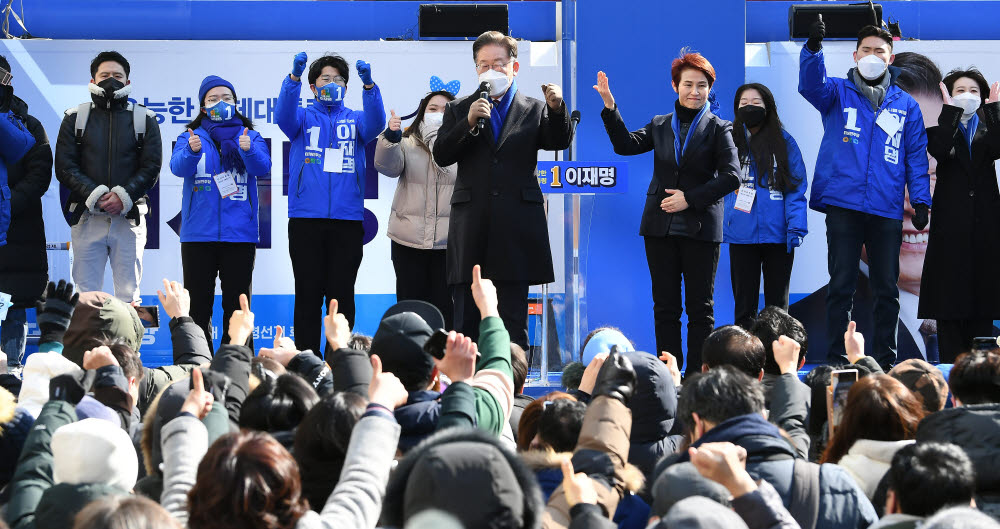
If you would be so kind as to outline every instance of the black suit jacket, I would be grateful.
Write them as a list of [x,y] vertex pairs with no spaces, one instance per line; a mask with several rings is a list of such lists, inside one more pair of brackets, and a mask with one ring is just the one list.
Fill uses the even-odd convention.
[[458,163],[458,173],[451,204],[447,253],[449,284],[471,283],[473,265],[480,264],[483,268],[483,275],[493,280],[508,281],[525,281],[531,284],[542,284],[555,281],[543,197],[535,175],[538,150],[563,150],[571,143],[570,119],[564,103],[558,111],[553,111],[542,101],[528,97],[518,90],[513,97],[499,138],[495,138],[489,124],[476,136],[472,135],[467,120],[471,104],[479,97],[475,94],[448,104],[433,150],[434,161],[442,167]]
[[[732,124],[707,111],[697,123],[691,125],[695,129],[678,164],[674,151],[674,135],[671,125],[673,114],[655,116],[644,128],[629,133],[616,107],[613,111],[606,108],[601,112],[604,123],[615,152],[620,155],[635,155],[654,150],[654,171],[649,187],[640,226],[640,236],[666,237],[675,216],[683,216],[688,236],[694,239],[721,242],[723,234],[723,198],[727,193],[737,190],[740,184],[740,165],[737,151],[732,136]],[[672,214],[663,211],[660,206],[668,188],[683,190],[689,209]]]

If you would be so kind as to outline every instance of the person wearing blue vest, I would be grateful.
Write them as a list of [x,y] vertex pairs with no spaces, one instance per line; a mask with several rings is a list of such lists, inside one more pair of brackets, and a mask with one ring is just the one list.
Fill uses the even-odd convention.
[[291,73],[284,78],[278,98],[276,113],[277,124],[290,140],[288,196],[288,245],[295,282],[294,326],[296,342],[301,350],[311,350],[320,355],[322,309],[334,299],[338,300],[340,313],[344,314],[353,329],[355,318],[354,287],[363,254],[364,232],[363,224],[366,170],[365,145],[382,133],[386,118],[380,91],[373,81],[369,63],[359,60],[356,64],[357,74],[364,86],[362,93],[363,111],[351,110],[344,103],[350,72],[346,60],[336,55],[323,56],[311,63],[308,73],[309,86],[316,98],[314,104],[304,108],[300,105],[301,77],[306,71],[307,55],[302,52],[295,56]]
[[795,248],[800,246],[807,232],[806,170],[797,143],[783,127],[778,115],[774,97],[766,86],[751,82],[737,89],[734,102],[735,120],[733,126],[733,137],[739,153],[741,166],[741,188],[736,192],[727,194],[724,200],[724,229],[723,242],[729,243],[731,280],[735,305],[735,324],[748,329],[757,315],[761,276],[763,272],[765,306],[777,306],[787,311],[789,302],[789,285]]
[[931,201],[927,153],[927,138],[920,109],[916,101],[895,84],[899,72],[889,65],[894,58],[892,36],[883,29],[868,25],[859,32],[854,58],[858,66],[849,70],[846,78],[827,77],[822,48],[825,26],[820,15],[810,29],[810,37],[800,52],[799,93],[821,113],[824,129],[811,189],[810,208],[826,214],[830,282],[826,299],[827,317],[828,360],[832,363],[846,362],[843,334],[850,320],[863,247],[867,253],[870,280],[875,300],[872,357],[888,370],[896,361],[899,306],[898,280],[904,198],[906,192],[915,211],[911,222],[918,231],[927,225]]
[[253,129],[253,123],[236,109],[237,98],[232,84],[218,76],[209,75],[202,81],[199,91],[201,112],[177,138],[170,161],[170,172],[183,179],[182,212],[180,235],[184,285],[191,295],[190,316],[204,330],[211,350],[213,345],[212,320],[216,279],[221,281],[223,317],[221,337],[223,345],[228,343],[229,318],[240,306],[240,294],[251,296],[256,245],[259,241],[258,222],[259,207],[257,177],[270,175],[271,163],[269,147],[262,136]]

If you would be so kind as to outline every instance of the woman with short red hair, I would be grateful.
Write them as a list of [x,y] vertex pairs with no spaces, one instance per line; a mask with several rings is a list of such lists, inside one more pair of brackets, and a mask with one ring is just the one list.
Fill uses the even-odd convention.
[[619,112],[604,72],[598,72],[596,89],[605,103],[602,117],[615,152],[620,155],[634,155],[655,151],[654,168],[640,225],[640,234],[645,240],[645,250],[651,278],[657,351],[667,351],[677,356],[679,367],[684,365],[681,345],[682,279],[688,319],[687,364],[690,372],[700,371],[702,343],[714,327],[714,283],[722,238],[723,196],[738,189],[740,166],[737,151],[731,134],[732,124],[714,115],[709,111],[708,96],[716,77],[715,69],[701,54],[682,51],[682,55],[673,61],[671,68],[672,87],[678,96],[673,113],[655,116],[644,128],[629,132]]

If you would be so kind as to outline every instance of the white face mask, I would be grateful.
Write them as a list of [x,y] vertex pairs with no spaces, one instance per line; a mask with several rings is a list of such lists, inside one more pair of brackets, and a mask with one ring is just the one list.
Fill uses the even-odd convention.
[[484,82],[489,82],[491,89],[490,94],[493,98],[502,95],[507,90],[510,81],[505,73],[491,69],[486,72],[479,75],[479,80],[480,84]]
[[425,126],[435,127],[439,127],[443,122],[443,112],[436,112],[432,113],[425,113],[423,122]]
[[858,71],[863,78],[871,81],[880,77],[887,68],[887,63],[877,56],[873,55],[868,55],[857,61]]
[[977,111],[981,104],[981,99],[979,95],[969,92],[964,92],[953,97],[952,100],[955,106],[962,108],[964,116],[970,116]]

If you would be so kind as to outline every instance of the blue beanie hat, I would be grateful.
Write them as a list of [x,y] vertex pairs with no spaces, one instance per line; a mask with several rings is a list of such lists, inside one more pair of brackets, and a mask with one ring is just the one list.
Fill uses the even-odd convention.
[[203,105],[207,92],[213,88],[221,86],[229,88],[232,92],[235,100],[235,89],[231,83],[220,77],[213,75],[208,75],[202,82],[199,91],[199,104]]

